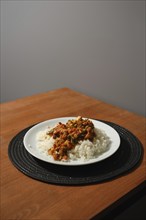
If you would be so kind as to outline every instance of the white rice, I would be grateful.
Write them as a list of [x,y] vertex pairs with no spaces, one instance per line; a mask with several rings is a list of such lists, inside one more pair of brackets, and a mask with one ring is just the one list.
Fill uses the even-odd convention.
[[[70,150],[68,153],[68,161],[72,161],[76,160],[81,161],[86,161],[91,159],[96,158],[105,152],[109,150],[110,146],[110,139],[105,133],[105,132],[99,129],[95,128],[94,131],[95,129],[96,136],[92,142],[88,140],[81,141],[76,145],[74,149]],[[48,153],[48,151],[53,145],[55,141],[53,138],[46,134],[48,131],[52,129],[52,128],[41,131],[37,134],[37,146],[40,153],[50,156]]]

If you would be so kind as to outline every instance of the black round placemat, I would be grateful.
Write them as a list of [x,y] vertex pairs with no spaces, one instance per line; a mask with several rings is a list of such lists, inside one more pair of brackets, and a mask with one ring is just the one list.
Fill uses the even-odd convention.
[[124,128],[111,122],[101,121],[107,124],[114,128],[119,134],[121,139],[121,143],[119,149],[110,157],[100,162],[88,165],[80,166],[62,166],[56,165],[42,161],[34,157],[28,153],[23,144],[23,138],[25,134],[32,126],[25,129],[18,133],[11,141],[8,148],[8,154],[10,159],[15,167],[28,176],[35,179],[45,182],[54,184],[67,185],[78,185],[99,183],[101,182],[108,181],[122,175],[126,174],[136,168],[140,164],[142,157],[143,153],[143,149],[142,145],[138,139],[131,132]]

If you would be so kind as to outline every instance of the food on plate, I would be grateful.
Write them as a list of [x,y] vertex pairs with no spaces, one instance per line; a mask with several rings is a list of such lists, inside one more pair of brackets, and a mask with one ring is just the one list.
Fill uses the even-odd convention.
[[38,144],[38,148],[43,152],[47,154],[52,156],[54,160],[62,161],[81,160],[87,160],[98,157],[101,154],[109,149],[109,145],[110,141],[109,137],[102,131],[99,129],[94,127],[94,125],[92,121],[88,119],[85,119],[80,116],[76,118],[71,120],[68,120],[65,124],[60,122],[52,128],[48,128],[44,131],[39,132],[37,136]]

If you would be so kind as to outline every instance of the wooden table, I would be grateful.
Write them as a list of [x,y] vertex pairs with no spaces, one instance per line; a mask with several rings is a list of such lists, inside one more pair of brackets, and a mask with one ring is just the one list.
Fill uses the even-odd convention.
[[142,184],[145,180],[145,156],[139,167],[133,171],[114,180],[98,184],[82,186],[62,186],[45,183],[35,180],[23,174],[14,167],[8,157],[8,145],[11,139],[19,132],[23,129],[29,126],[42,121],[58,117],[73,116],[80,116],[104,120],[113,122],[124,127],[137,136],[145,148],[145,118],[130,112],[103,102],[66,88],[60,89],[20,99],[7,103],[1,104],[1,220],[16,219],[28,220],[32,219],[47,220],[84,220],[89,219],[101,213],[117,201]]

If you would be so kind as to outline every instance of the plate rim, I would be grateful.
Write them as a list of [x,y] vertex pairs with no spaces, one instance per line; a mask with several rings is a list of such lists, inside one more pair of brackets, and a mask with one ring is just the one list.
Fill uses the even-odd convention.
[[[83,166],[92,164],[97,163],[106,159],[107,159],[113,155],[119,148],[121,143],[121,139],[119,133],[116,131],[117,130],[108,124],[106,124],[106,122],[99,119],[95,119],[82,117],[84,119],[88,119],[92,121],[92,122],[99,123],[104,126],[105,126],[111,130],[115,133],[117,137],[116,137],[118,141],[117,147],[113,150],[112,151],[109,156],[103,157],[103,155],[104,153],[98,157],[96,158],[90,159],[86,161],[73,161],[69,162],[61,161],[56,161],[52,159],[53,160],[48,160],[38,156],[31,151],[30,149],[32,149],[30,146],[30,144],[26,143],[27,138],[29,138],[30,133],[35,129],[36,129],[47,123],[54,122],[56,121],[56,123],[60,121],[61,120],[68,120],[78,118],[75,116],[71,116],[67,117],[61,117],[49,119],[48,120],[42,121],[32,126],[25,134],[23,138],[23,144],[28,153],[29,153],[36,158],[47,163],[50,163],[55,165],[68,166]],[[40,155],[41,157],[41,152]]]

